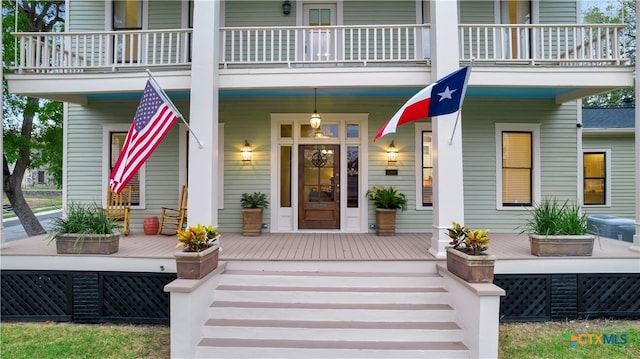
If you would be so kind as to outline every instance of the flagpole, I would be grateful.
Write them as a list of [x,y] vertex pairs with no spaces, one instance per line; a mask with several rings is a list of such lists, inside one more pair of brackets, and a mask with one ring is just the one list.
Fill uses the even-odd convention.
[[189,131],[189,132],[194,138],[197,142],[200,148],[203,148],[203,145],[197,137],[192,131],[189,125],[186,121],[182,115],[177,109],[173,103],[169,98],[164,91],[157,82],[148,68],[146,70],[152,82],[154,87],[158,90],[160,95],[172,108],[172,109],[182,121],[185,125]]
[[[456,122],[455,120],[454,126],[451,137],[448,145],[452,145],[455,133],[460,116],[461,110],[462,105],[463,105],[465,89],[463,89],[463,94],[460,101],[459,110],[457,111]],[[472,67],[475,58],[473,57],[472,57],[469,65],[469,77]],[[465,85],[466,87],[466,82]]]

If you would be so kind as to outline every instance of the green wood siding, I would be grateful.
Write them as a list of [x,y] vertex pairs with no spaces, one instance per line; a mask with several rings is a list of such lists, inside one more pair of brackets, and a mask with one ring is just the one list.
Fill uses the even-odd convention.
[[577,8],[577,1],[557,0],[540,0],[539,11],[539,23],[544,24],[578,23],[578,15],[579,11]]
[[230,27],[263,26],[296,26],[296,16],[295,1],[291,1],[292,9],[290,15],[284,15],[282,11],[282,1],[227,1],[225,4],[225,26]]
[[460,24],[492,24],[496,23],[494,9],[494,1],[467,1],[469,0],[459,2]]
[[416,24],[416,2],[403,0],[401,1],[348,1],[344,2],[344,25],[383,24]]
[[635,218],[635,177],[638,172],[636,169],[635,161],[634,138],[633,134],[622,135],[600,134],[598,135],[590,134],[583,137],[583,150],[596,149],[601,150],[608,149],[611,151],[609,160],[611,164],[610,182],[611,192],[611,206],[584,206],[585,212],[589,214],[603,214],[612,215],[629,218]]
[[103,31],[106,29],[105,20],[105,3],[102,1],[76,1],[70,0],[69,5],[67,9],[69,18],[69,23],[64,25],[68,31],[76,32],[89,31]]
[[540,160],[541,196],[575,200],[577,195],[576,107],[574,102],[557,106],[552,100],[500,99],[478,99],[470,98],[465,101],[464,110],[462,114],[464,173],[465,223],[473,227],[490,229],[494,232],[513,232],[527,217],[527,210],[496,210],[496,166],[495,123],[517,123],[540,124]]
[[[93,202],[102,203],[103,171],[103,125],[121,124],[125,133],[132,122],[140,99],[130,100],[92,101],[87,107],[69,104],[68,117],[67,142],[68,146],[67,187],[68,202]],[[142,231],[142,223],[145,215],[159,215],[161,206],[177,206],[179,196],[178,181],[178,125],[174,127],[146,162],[146,209],[132,209],[131,218],[133,231]],[[188,116],[188,101],[178,99],[175,103],[184,116]]]
[[155,29],[173,29],[182,28],[182,5],[180,1],[176,0],[170,1],[165,0],[161,1],[149,1],[148,25],[148,29],[152,30]]

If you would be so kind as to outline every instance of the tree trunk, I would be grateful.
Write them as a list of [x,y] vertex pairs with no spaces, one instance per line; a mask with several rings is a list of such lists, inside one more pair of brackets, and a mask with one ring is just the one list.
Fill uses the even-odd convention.
[[38,107],[38,98],[27,97],[27,105],[23,114],[23,122],[21,131],[21,135],[25,138],[25,145],[19,151],[20,156],[15,165],[12,173],[9,173],[8,163],[4,155],[3,160],[4,176],[3,181],[6,194],[12,206],[14,212],[19,219],[24,229],[28,236],[33,236],[46,233],[46,232],[24,198],[21,186],[25,172],[31,161],[29,144],[31,140],[31,136],[35,111]]

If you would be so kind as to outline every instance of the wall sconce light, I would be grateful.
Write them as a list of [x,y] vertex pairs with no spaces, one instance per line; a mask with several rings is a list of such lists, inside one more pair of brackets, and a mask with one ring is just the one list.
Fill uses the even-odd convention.
[[321,118],[317,111],[317,99],[316,95],[318,90],[314,88],[314,111],[310,118],[310,125],[314,130],[318,130],[321,124]]
[[241,149],[241,157],[243,162],[250,162],[251,160],[252,154],[252,150],[250,145],[246,139],[244,145]]
[[290,14],[291,10],[291,4],[289,0],[285,0],[282,5],[282,8],[283,14],[288,15]]
[[393,163],[397,162],[398,154],[398,150],[395,146],[393,139],[387,150],[387,155],[388,163]]

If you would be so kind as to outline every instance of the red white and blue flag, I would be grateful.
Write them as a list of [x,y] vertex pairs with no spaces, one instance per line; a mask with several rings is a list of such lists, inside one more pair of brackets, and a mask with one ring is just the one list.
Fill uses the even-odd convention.
[[110,178],[110,188],[117,193],[121,192],[167,134],[177,119],[178,113],[173,107],[165,96],[161,89],[157,88],[153,80],[149,79],[145,87],[144,93],[116,163],[112,170]]
[[399,109],[396,113],[379,131],[373,139],[375,141],[385,135],[391,133],[395,133],[397,127],[408,122],[416,121],[430,117],[448,114],[458,111],[462,104],[466,90],[471,68],[469,65],[446,76],[425,88],[416,94]]

